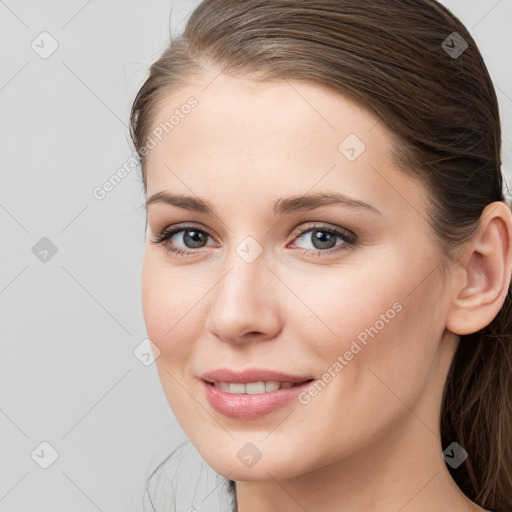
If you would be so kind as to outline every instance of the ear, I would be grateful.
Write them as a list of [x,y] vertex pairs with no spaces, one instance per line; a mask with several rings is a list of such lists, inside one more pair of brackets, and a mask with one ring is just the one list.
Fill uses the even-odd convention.
[[511,280],[512,266],[512,214],[510,208],[503,202],[493,202],[485,207],[480,218],[480,226],[477,232],[469,242],[462,261],[462,276],[454,289],[454,298],[448,312],[446,328],[455,334],[464,335],[476,332],[490,324],[502,307],[506,297]]

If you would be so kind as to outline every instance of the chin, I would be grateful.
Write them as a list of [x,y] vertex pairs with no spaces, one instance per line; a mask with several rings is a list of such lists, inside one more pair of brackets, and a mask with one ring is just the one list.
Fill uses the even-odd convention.
[[[247,481],[266,481],[274,479],[281,480],[289,479],[311,471],[313,467],[308,467],[307,461],[303,459],[304,454],[300,447],[303,443],[297,443],[297,446],[284,447],[276,436],[273,445],[269,438],[265,441],[258,441],[257,436],[245,435],[235,437],[225,444],[223,448],[218,450],[211,450],[211,447],[196,447],[202,457],[209,466],[219,474],[232,480]],[[323,464],[317,460],[311,462],[311,466],[317,464],[320,468]],[[264,432],[263,436],[268,436],[268,432]]]

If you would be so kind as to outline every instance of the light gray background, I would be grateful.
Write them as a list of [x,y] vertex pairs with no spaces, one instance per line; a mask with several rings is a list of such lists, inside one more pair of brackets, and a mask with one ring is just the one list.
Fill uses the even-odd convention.
[[[198,1],[89,0],[59,1],[0,0],[0,167],[2,183],[0,189],[1,254],[0,273],[1,340],[0,351],[0,512],[142,511],[151,509],[144,493],[146,479],[152,469],[186,438],[169,410],[154,365],[146,366],[132,353],[146,336],[140,300],[140,271],[144,245],[144,198],[135,169],[103,200],[96,200],[91,193],[125,163],[131,154],[127,125],[130,105],[150,66],[169,42],[169,26],[176,34]],[[500,102],[504,133],[504,168],[509,181],[512,173],[512,0],[452,0],[443,2],[469,27],[487,62]],[[187,497],[177,503],[180,511],[193,506],[199,511],[220,510],[217,485],[221,480],[203,463],[205,478],[192,499],[201,462],[193,447],[187,448],[182,459],[180,486]],[[30,45],[45,30],[60,46],[50,57],[43,59]],[[57,253],[44,264],[31,250],[45,236],[57,247]],[[174,472],[161,479],[157,502],[164,508]],[[38,466],[50,457],[50,450],[39,443],[48,441],[60,455],[47,470]]]

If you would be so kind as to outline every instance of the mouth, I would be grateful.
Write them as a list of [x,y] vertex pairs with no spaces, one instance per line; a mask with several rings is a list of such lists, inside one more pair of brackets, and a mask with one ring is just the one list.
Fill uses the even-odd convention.
[[315,379],[311,379],[292,381],[264,381],[244,382],[210,381],[200,379],[204,390],[205,396],[211,408],[222,415],[235,420],[251,420],[265,416],[276,411],[297,399]]
[[245,394],[254,395],[266,393],[271,393],[283,389],[288,389],[293,387],[297,387],[305,385],[313,381],[315,379],[308,379],[303,381],[283,381],[271,380],[267,381],[245,382],[207,381],[209,380],[203,380],[206,384],[216,388],[226,393],[233,394]]

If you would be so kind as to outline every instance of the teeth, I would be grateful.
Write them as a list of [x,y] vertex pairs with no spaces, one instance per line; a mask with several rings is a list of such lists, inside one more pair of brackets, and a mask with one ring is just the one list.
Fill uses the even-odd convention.
[[246,392],[246,388],[244,383],[230,383],[229,386],[229,392],[235,394],[245,393]]
[[233,394],[258,394],[275,391],[279,389],[285,389],[293,387],[295,383],[291,382],[267,381],[258,381],[260,382],[243,383],[214,382],[214,386],[225,392]]
[[[265,391],[265,383],[263,382],[253,382],[255,383],[240,384],[240,385],[243,389],[245,386],[245,392],[248,394],[257,394],[264,393]],[[244,392],[242,388],[242,393]],[[231,389],[231,384],[230,387]]]
[[267,381],[269,382],[265,382],[265,391],[270,392],[278,390],[280,387],[280,382],[278,381]]

